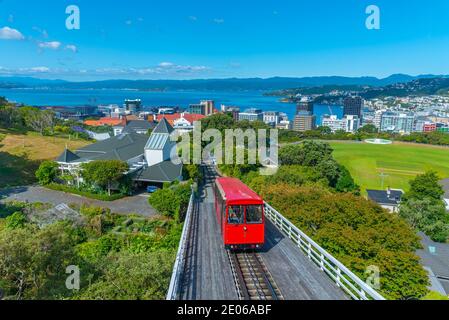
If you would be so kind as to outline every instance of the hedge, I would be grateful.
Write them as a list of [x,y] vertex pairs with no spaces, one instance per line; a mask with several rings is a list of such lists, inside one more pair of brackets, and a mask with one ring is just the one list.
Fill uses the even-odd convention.
[[105,201],[113,201],[121,199],[127,196],[128,195],[122,194],[115,194],[110,196],[107,194],[97,194],[86,191],[83,191],[69,186],[53,183],[51,184],[45,185],[45,187],[52,190],[65,192],[67,193],[79,195],[88,198],[96,200]]

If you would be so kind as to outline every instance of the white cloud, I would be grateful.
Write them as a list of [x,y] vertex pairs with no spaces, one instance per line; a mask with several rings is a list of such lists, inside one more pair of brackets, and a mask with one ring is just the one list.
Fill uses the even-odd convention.
[[51,69],[50,68],[41,66],[42,67],[35,67],[27,69],[24,70],[27,71],[28,71],[40,73],[47,73],[51,71]]
[[58,41],[52,41],[48,42],[39,42],[38,44],[39,48],[43,49],[47,49],[56,50],[60,48],[62,44]]
[[189,18],[188,16],[189,20],[193,21],[197,21],[199,19],[195,16],[189,16]]
[[217,24],[223,24],[224,23],[224,19],[220,18],[216,18],[212,21]]
[[71,51],[75,53],[79,52],[78,51],[78,50],[77,46],[73,45],[66,45],[65,48],[66,49]]
[[162,62],[157,65],[152,67],[135,68],[131,67],[127,68],[117,67],[90,69],[51,68],[43,66],[31,67],[12,69],[0,67],[0,75],[16,75],[21,76],[25,75],[29,76],[38,75],[43,75],[59,77],[70,76],[100,76],[104,78],[121,77],[129,77],[172,76],[195,75],[210,71],[211,69],[205,66],[179,65],[171,62]]
[[21,32],[15,29],[10,28],[6,26],[7,27],[0,28],[0,39],[7,40],[24,40],[25,38]]

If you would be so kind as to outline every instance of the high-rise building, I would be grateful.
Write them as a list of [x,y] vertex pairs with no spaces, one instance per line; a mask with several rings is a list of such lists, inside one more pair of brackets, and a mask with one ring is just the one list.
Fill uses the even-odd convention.
[[308,97],[302,97],[300,101],[297,106],[296,111],[297,114],[302,111],[311,113],[312,114],[313,114],[314,108],[314,103],[312,99]]
[[251,109],[248,109],[243,112],[239,113],[239,119],[240,121],[244,120],[253,121],[263,121],[263,114],[261,110],[253,108],[249,108]]
[[315,129],[316,125],[316,117],[309,112],[305,111],[299,111],[295,117],[293,125],[293,130],[301,132],[307,131]]
[[385,112],[383,112],[381,120],[380,130],[384,132],[405,133],[411,133],[413,130],[415,119],[414,114],[409,113]]
[[357,96],[351,97],[353,96],[349,97],[345,97],[343,105],[344,105],[344,116],[349,115],[354,115],[359,117],[360,118],[362,117],[363,101],[362,97]]
[[215,113],[215,105],[214,101],[210,100],[204,100],[197,104],[191,104],[188,109],[188,112],[192,114],[200,114],[206,116],[207,116],[211,115]]
[[342,118],[344,119],[338,119],[337,115],[333,115],[329,116],[323,117],[322,122],[322,126],[328,127],[330,128],[332,132],[340,131],[344,131],[350,133],[352,133],[356,131],[360,128],[360,120],[357,116],[349,115],[348,115]]
[[140,99],[130,100],[126,99],[128,100],[125,100],[125,104],[124,106],[127,112],[132,113],[130,114],[135,114],[141,111],[142,105],[142,103]]
[[214,114],[215,110],[215,105],[214,101],[210,100],[204,100],[199,104],[204,105],[204,114],[202,115],[208,116]]
[[263,113],[263,121],[267,124],[273,126],[271,127],[276,127],[280,120],[280,113],[275,111],[268,111]]

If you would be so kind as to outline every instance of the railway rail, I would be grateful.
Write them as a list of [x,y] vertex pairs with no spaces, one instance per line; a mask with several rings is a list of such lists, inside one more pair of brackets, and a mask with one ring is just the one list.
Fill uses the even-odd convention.
[[258,253],[251,251],[246,251],[236,252],[228,251],[228,255],[234,277],[234,280],[240,300],[283,300],[284,298],[281,292],[264,263],[262,258]]

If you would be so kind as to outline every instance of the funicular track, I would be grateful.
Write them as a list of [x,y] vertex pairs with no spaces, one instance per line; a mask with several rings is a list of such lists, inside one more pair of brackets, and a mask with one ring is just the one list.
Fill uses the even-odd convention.
[[265,265],[261,256],[257,253],[253,251],[228,251],[228,255],[233,273],[237,291],[240,299],[243,300],[283,300],[284,298],[280,290],[277,286],[273,278]]

